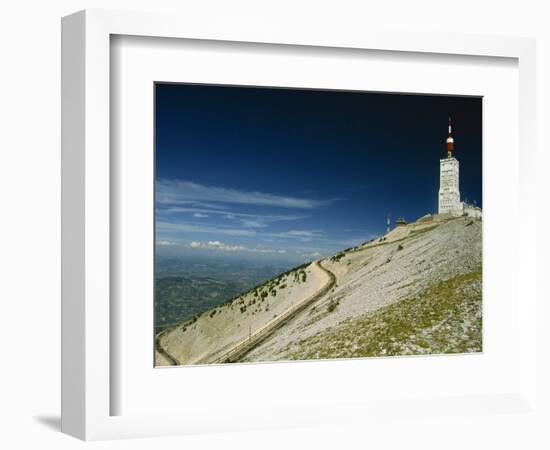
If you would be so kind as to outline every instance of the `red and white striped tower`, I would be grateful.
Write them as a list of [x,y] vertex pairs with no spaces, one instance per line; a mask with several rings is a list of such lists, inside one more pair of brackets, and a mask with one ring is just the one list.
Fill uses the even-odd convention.
[[448,122],[448,136],[446,140],[447,156],[449,158],[453,157],[454,147],[454,139],[452,136],[452,126],[451,117],[449,117]]

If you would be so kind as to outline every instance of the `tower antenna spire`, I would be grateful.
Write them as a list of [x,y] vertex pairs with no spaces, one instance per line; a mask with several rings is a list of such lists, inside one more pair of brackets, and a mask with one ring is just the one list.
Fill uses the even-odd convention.
[[447,158],[449,158],[453,157],[454,147],[454,139],[452,135],[452,122],[451,117],[449,117],[448,122],[448,136],[446,142]]

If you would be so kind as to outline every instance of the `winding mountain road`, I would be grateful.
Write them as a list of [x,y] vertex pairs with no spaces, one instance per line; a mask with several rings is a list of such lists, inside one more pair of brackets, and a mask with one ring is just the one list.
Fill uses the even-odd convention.
[[161,337],[168,332],[171,331],[171,327],[158,333],[155,338],[155,347],[157,354],[156,359],[163,359],[168,363],[165,365],[180,365],[179,361],[167,352],[162,346],[160,342]]
[[[254,331],[247,337],[238,342],[221,354],[212,354],[196,362],[196,364],[216,364],[236,362],[244,356],[274,332],[297,315],[301,311],[314,302],[318,300],[328,293],[336,283],[336,277],[334,273],[324,267],[319,260],[312,263],[312,268],[322,271],[327,280],[316,292],[295,303],[277,316]],[[156,336],[155,343],[157,352],[171,365],[177,365],[181,364],[178,360],[171,355],[162,347],[161,340],[162,336],[171,330],[168,329],[161,332]]]
[[308,306],[321,298],[332,289],[336,282],[336,275],[321,265],[320,261],[315,261],[312,266],[323,272],[327,277],[327,281],[314,293],[296,303],[252,333],[246,338],[237,343],[223,354],[215,356],[214,360],[203,360],[198,363],[212,363],[216,364],[236,362],[269,336],[275,331],[294,317]]

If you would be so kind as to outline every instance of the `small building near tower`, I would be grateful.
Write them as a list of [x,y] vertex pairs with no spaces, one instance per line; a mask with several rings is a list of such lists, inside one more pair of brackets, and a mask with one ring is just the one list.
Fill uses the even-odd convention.
[[471,217],[477,219],[481,219],[482,217],[482,211],[480,207],[464,202],[463,203],[463,216]]
[[454,139],[452,135],[452,127],[451,118],[449,118],[448,127],[448,136],[446,142],[446,158],[440,160],[440,182],[438,212],[440,214],[449,214],[455,216],[461,216],[463,213],[463,205],[460,199],[459,180],[459,162],[454,155]]

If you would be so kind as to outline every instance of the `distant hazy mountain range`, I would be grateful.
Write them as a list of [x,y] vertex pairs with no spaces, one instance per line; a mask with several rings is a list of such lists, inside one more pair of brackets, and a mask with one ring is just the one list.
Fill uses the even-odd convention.
[[233,297],[259,284],[288,269],[286,266],[276,265],[271,266],[251,261],[244,262],[197,259],[167,258],[159,258],[156,262],[155,293],[155,324],[156,332],[176,323],[189,319],[195,315],[215,307]]

